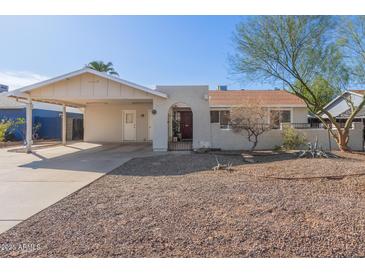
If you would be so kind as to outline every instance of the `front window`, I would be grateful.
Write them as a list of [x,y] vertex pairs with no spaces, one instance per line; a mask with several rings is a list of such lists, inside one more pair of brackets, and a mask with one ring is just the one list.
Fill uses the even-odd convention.
[[220,111],[216,110],[214,111],[210,111],[210,122],[213,123],[218,123],[220,124],[220,128],[229,128],[230,124],[230,111],[226,110],[222,110]]
[[289,110],[271,110],[270,113],[270,121],[272,124],[274,128],[280,128],[280,124],[283,123],[290,123],[291,121],[291,111]]
[[126,116],[126,123],[129,124],[133,123],[133,119],[134,115],[131,113],[127,113]]
[[230,120],[230,112],[228,111],[220,111],[220,127],[223,128],[229,128]]
[[210,122],[213,123],[219,123],[219,111],[210,111]]

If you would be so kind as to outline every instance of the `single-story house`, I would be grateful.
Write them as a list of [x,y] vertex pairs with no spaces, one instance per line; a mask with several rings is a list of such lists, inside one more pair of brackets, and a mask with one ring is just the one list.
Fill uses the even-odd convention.
[[[27,117],[31,117],[33,102],[41,102],[62,105],[64,114],[67,107],[75,107],[83,109],[84,117],[84,141],[104,143],[111,142],[151,142],[154,151],[178,150],[183,149],[196,149],[204,147],[226,149],[248,149],[250,145],[245,137],[232,131],[229,127],[229,109],[234,105],[238,105],[248,98],[259,99],[264,102],[270,113],[281,112],[282,120],[277,123],[290,123],[299,127],[310,141],[317,137],[322,142],[324,147],[328,144],[327,130],[308,128],[307,116],[308,114],[304,103],[294,95],[282,90],[250,91],[245,90],[233,91],[209,90],[209,86],[205,85],[185,86],[157,86],[153,89],[103,73],[88,68],[84,68],[54,78],[12,91],[11,96],[27,103]],[[280,125],[278,128],[265,133],[259,140],[258,149],[269,149],[282,143],[282,131]],[[362,149],[362,142],[357,142],[357,138],[351,138],[350,145],[354,149]],[[62,121],[62,141],[66,144],[66,122]],[[28,149],[31,150],[31,133],[27,130]],[[356,135],[359,127],[355,126],[350,135]],[[31,128],[32,120],[27,118],[27,127]]]
[[[61,112],[54,109],[51,109],[43,104],[39,104],[35,103],[33,107],[32,114],[32,123],[41,125],[37,133],[39,139],[54,139],[61,140]],[[8,97],[6,92],[2,92],[0,95],[0,121],[5,120],[15,120],[19,118],[26,119],[26,105],[13,99]],[[83,117],[82,113],[72,112],[67,112],[67,119],[68,133],[67,140],[75,140],[82,139],[83,123]],[[12,131],[11,139],[16,140],[24,140],[25,125],[21,125]]]

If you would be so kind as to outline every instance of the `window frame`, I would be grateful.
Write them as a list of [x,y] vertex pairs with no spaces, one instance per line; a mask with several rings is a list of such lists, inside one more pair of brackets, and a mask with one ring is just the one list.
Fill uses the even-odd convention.
[[[230,110],[220,110],[219,115],[219,120],[220,128],[223,129],[229,129],[231,128],[230,117]],[[227,124],[223,124],[222,121],[223,117],[222,119],[222,112],[224,112],[228,113],[229,118],[227,122]]]
[[[125,123],[128,124],[133,124],[134,122],[134,114],[132,113],[126,113],[125,119]],[[132,119],[127,119],[130,118]]]
[[[216,122],[212,122],[212,121],[210,118],[210,124],[219,124],[220,129],[231,129],[230,118],[226,125],[221,123],[222,116],[222,112],[228,112],[228,113],[230,117],[230,110],[228,109],[214,109],[209,111],[211,112],[209,113],[214,112],[218,112],[218,121]],[[209,117],[211,118],[211,116]]]
[[[290,121],[288,122],[283,122],[286,123],[293,123],[293,108],[283,107],[272,107],[268,108],[268,120],[270,125],[271,123],[271,111],[280,111],[278,112],[285,111],[289,111],[290,115]],[[280,120],[281,114],[279,117],[279,123],[278,127],[274,127],[273,129],[280,129],[281,127],[281,123],[284,123]]]
[[[220,110],[210,110],[210,124],[219,124],[220,122]],[[217,118],[217,121],[213,121],[212,123],[212,112],[216,112],[218,114],[216,118]]]

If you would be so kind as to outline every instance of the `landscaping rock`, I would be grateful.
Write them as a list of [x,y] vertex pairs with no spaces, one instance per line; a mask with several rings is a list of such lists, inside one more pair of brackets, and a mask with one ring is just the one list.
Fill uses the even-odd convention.
[[[13,246],[15,250],[0,249],[0,256],[5,257],[365,257],[365,176],[351,176],[351,174],[365,172],[365,156],[361,154],[341,154],[339,159],[293,159],[291,155],[284,154],[260,157],[260,163],[243,164],[241,156],[216,156],[221,163],[232,163],[235,172],[215,172],[211,170],[217,163],[214,155],[191,153],[133,159],[105,176],[0,235],[0,243],[3,248],[7,244]],[[20,244],[34,245],[36,249],[18,249]],[[335,179],[326,179],[327,174],[346,175]],[[292,180],[269,179],[264,176],[281,176]],[[307,176],[322,176],[321,178],[299,179]]]

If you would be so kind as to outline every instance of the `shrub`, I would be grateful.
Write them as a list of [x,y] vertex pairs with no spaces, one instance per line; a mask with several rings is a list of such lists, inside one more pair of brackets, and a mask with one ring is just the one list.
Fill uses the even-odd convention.
[[283,147],[278,145],[275,145],[273,149],[271,149],[275,152],[279,152],[283,151]]
[[8,131],[12,125],[11,121],[0,121],[0,140],[1,142],[6,141],[6,136]]
[[282,132],[283,140],[283,148],[286,150],[291,150],[298,149],[303,145],[305,144],[306,140],[305,136],[302,134],[297,132],[296,130],[289,126],[285,126],[283,129],[283,134]]

